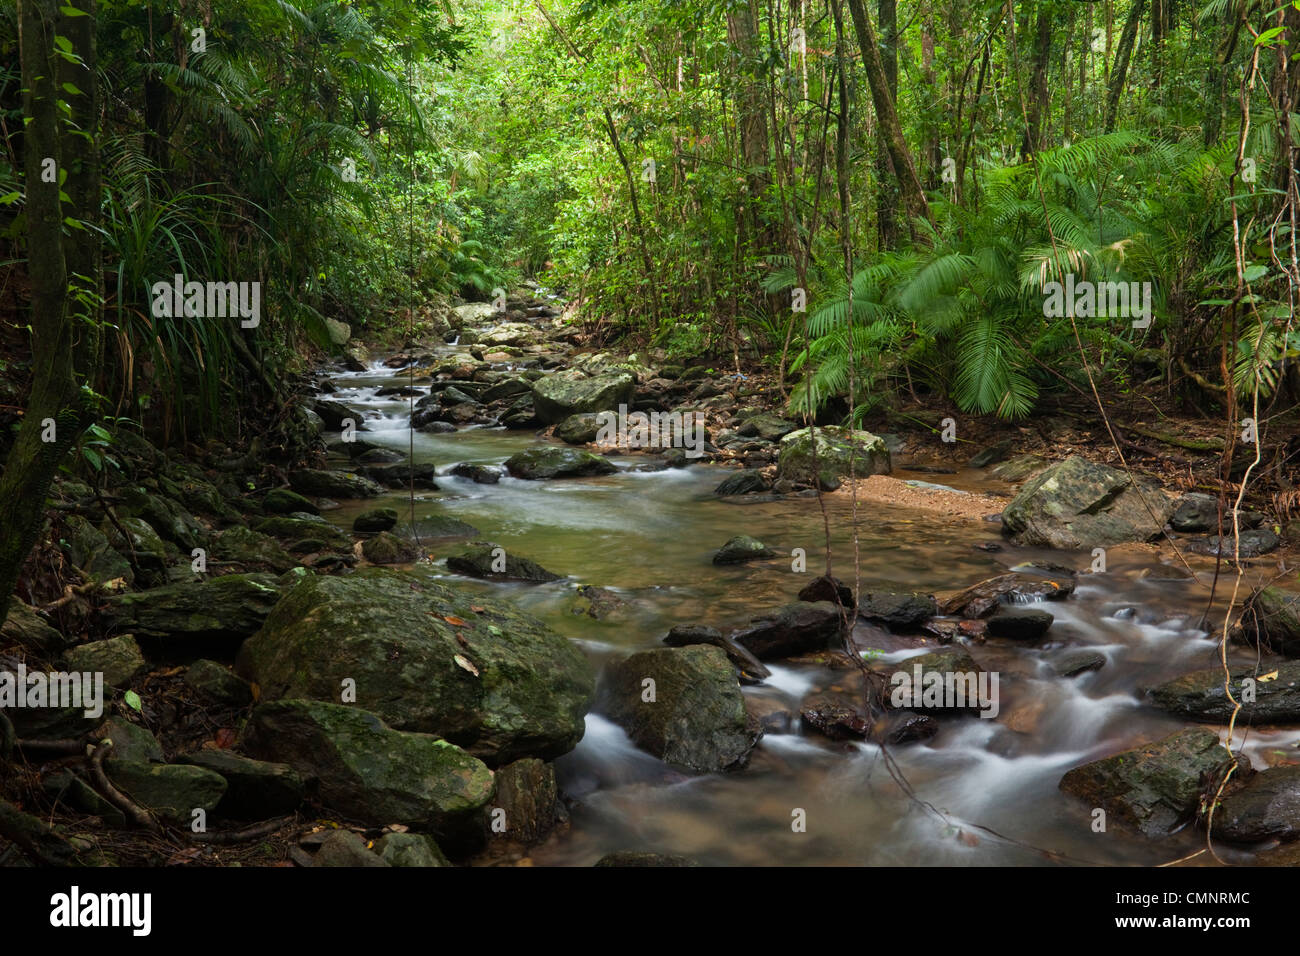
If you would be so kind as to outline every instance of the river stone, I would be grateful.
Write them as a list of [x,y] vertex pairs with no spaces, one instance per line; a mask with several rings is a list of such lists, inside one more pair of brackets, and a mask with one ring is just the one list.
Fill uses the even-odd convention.
[[313,469],[299,469],[289,473],[291,488],[301,494],[336,499],[356,499],[376,497],[382,494],[383,488],[375,482],[361,475],[348,472]]
[[725,636],[717,629],[699,625],[675,625],[663,639],[664,643],[675,648],[699,644],[716,646],[722,649],[736,667],[744,683],[757,683],[770,676],[770,672],[752,653],[729,636]]
[[[1181,533],[1203,533],[1216,529],[1218,524],[1218,502],[1215,496],[1202,493],[1189,493],[1184,495],[1175,502],[1175,509],[1168,522],[1172,529]],[[1225,515],[1225,526],[1231,527],[1231,511]]]
[[518,580],[534,582],[547,582],[560,580],[561,576],[548,571],[530,559],[511,553],[490,543],[477,543],[462,553],[448,556],[447,565],[449,570],[475,578],[499,580]]
[[1088,806],[1103,808],[1109,817],[1136,828],[1149,837],[1162,836],[1195,811],[1203,774],[1217,774],[1231,759],[1220,743],[1218,735],[1208,730],[1188,729],[1176,733],[1162,740],[1077,767],[1065,774],[1060,783],[1061,789],[1085,801]]
[[975,468],[983,468],[1004,461],[1014,448],[1014,441],[1010,439],[1005,439],[986,447],[972,457],[968,462],[968,467]]
[[1044,600],[1063,600],[1075,591],[1076,583],[1072,572],[1053,578],[1019,572],[1010,572],[978,583],[947,599],[940,606],[940,612],[945,615],[979,618],[986,616],[1005,604],[1023,604]]
[[713,556],[712,563],[717,565],[745,563],[749,561],[774,557],[776,552],[769,548],[760,541],[747,535],[737,535],[728,540]]
[[329,833],[322,842],[311,862],[311,867],[346,868],[379,867],[388,867],[392,865],[370,850],[365,839],[353,831],[340,829]]
[[1100,669],[1107,664],[1107,658],[1103,653],[1096,651],[1084,649],[1065,652],[1053,661],[1053,667],[1058,676],[1069,678]]
[[[891,707],[925,713],[976,713],[982,710],[978,695],[978,677],[983,670],[964,647],[953,645],[935,651],[907,658],[895,664],[884,691]],[[933,672],[943,676],[945,692],[950,685],[965,695],[964,705],[958,706],[955,697],[950,707],[946,698],[936,705],[927,705],[922,696],[927,690],[928,674]],[[969,675],[975,675],[976,683],[973,687],[964,679]],[[911,694],[910,701],[902,692],[909,689]],[[961,681],[960,686],[951,682],[950,677]],[[898,675],[905,675],[908,681],[904,684]]]
[[489,386],[480,396],[480,400],[485,403],[491,403],[507,399],[517,398],[518,396],[531,393],[532,383],[526,379],[517,377],[512,377],[504,379]]
[[[424,490],[437,490],[439,486],[436,482],[436,465],[425,463],[413,465],[403,463],[384,465],[368,465],[357,469],[360,473],[386,488],[408,488],[412,487]],[[455,431],[454,426],[450,426],[450,430]],[[421,429],[427,431],[432,429]]]
[[[1256,725],[1300,722],[1300,661],[1286,661],[1276,665],[1261,663],[1258,668],[1251,666],[1229,669],[1234,698],[1243,704],[1236,722]],[[1183,675],[1149,691],[1156,707],[1178,716],[1209,723],[1227,723],[1235,709],[1224,693],[1224,676],[1221,668],[1212,668]],[[1243,702],[1243,680],[1254,679],[1255,702]],[[1278,678],[1263,683],[1255,678],[1256,673],[1263,676],[1273,670],[1278,670]]]
[[481,464],[466,462],[462,462],[453,466],[450,470],[450,474],[481,484],[495,484],[499,483],[502,473],[499,469]]
[[750,626],[732,634],[731,638],[761,660],[787,657],[828,648],[838,640],[843,624],[840,607],[830,602],[820,601],[788,604],[755,618]]
[[152,811],[161,819],[177,825],[188,826],[192,821],[192,810],[201,809],[206,813],[212,813],[220,802],[227,788],[226,779],[214,772],[197,766],[157,764],[123,760],[114,760],[105,762],[105,771],[111,782],[140,805]]
[[99,741],[106,739],[112,740],[113,745],[106,759],[110,763],[118,760],[141,763],[161,762],[165,759],[161,745],[156,738],[148,729],[120,717],[112,717],[101,724],[94,732],[93,739]]
[[542,425],[558,424],[570,416],[578,413],[617,410],[620,405],[631,406],[635,384],[633,374],[625,371],[616,371],[583,378],[570,373],[555,373],[532,384],[532,394],[535,414]]
[[714,494],[722,497],[768,491],[770,484],[758,469],[746,469],[733,474],[726,478],[714,489]]
[[479,533],[478,529],[468,523],[447,515],[430,514],[416,519],[415,523],[403,522],[394,527],[391,533],[403,539],[421,544],[429,540],[473,536]]
[[209,547],[209,560],[233,563],[246,571],[263,570],[279,574],[299,566],[300,562],[288,553],[274,537],[242,526],[235,526],[217,534],[212,538]]
[[317,508],[307,497],[285,488],[276,488],[268,492],[262,502],[264,510],[272,514],[287,515],[296,512],[304,512],[314,514],[320,514]]
[[1028,478],[1040,472],[1048,467],[1050,463],[1047,458],[1036,454],[1026,454],[996,465],[990,469],[990,476],[1008,482],[1018,482]]
[[10,604],[7,616],[0,628],[0,647],[17,645],[29,651],[40,654],[54,654],[66,644],[64,636],[54,628],[34,609],[15,597]]
[[419,556],[419,552],[412,542],[385,531],[373,536],[361,543],[362,555],[373,564],[380,565],[405,564],[416,560]]
[[777,468],[777,477],[810,485],[820,484],[824,488],[838,488],[840,479],[849,475],[851,462],[853,474],[860,478],[878,474],[888,474],[891,470],[890,455],[882,439],[870,432],[833,426],[816,428],[816,446],[817,474],[813,469],[813,445],[808,428],[789,433],[781,439]]
[[516,454],[507,459],[504,464],[508,472],[516,478],[535,480],[580,477],[609,474],[617,471],[616,466],[606,458],[580,449],[546,445],[530,448]]
[[1230,633],[1234,641],[1255,646],[1266,652],[1277,653],[1290,658],[1300,658],[1300,595],[1272,587],[1254,590],[1243,604],[1240,622]]
[[1213,535],[1191,544],[1188,549],[1195,553],[1218,557],[1233,558],[1238,555],[1242,558],[1258,557],[1276,550],[1281,542],[1279,536],[1269,528],[1251,530],[1242,530],[1239,538],[1235,539],[1230,535]]
[[393,832],[385,835],[375,842],[374,851],[384,862],[394,867],[447,867],[452,866],[434,840],[425,834]]
[[687,857],[639,851],[620,851],[604,855],[594,865],[594,867],[637,868],[663,868],[698,867],[699,863]]
[[1007,609],[995,613],[987,619],[987,632],[989,636],[1022,641],[1031,641],[1038,640],[1046,634],[1054,621],[1054,616],[1046,611],[1030,609]]
[[[762,731],[749,717],[733,666],[719,647],[696,645],[645,651],[607,665],[601,678],[597,701],[599,711],[621,726],[638,746],[665,761],[702,772],[722,771],[743,766]],[[644,700],[646,679],[653,680],[654,701]]]
[[138,489],[127,487],[121,493],[123,501],[116,509],[119,517],[126,516],[138,518],[146,522],[163,539],[171,542],[187,552],[199,546],[209,533],[189,512],[177,503],[159,495],[150,494]]
[[360,533],[382,532],[391,530],[397,524],[398,514],[395,508],[387,507],[367,511],[357,516],[353,522],[353,531]]
[[451,743],[431,735],[394,730],[374,714],[355,706],[306,700],[280,700],[259,704],[244,730],[243,747],[257,758],[286,763],[314,783],[323,804],[367,824],[384,825],[394,823],[446,832],[470,827],[494,795],[493,774],[483,763]]
[[277,516],[255,520],[253,526],[256,531],[290,543],[290,547],[297,549],[299,544],[304,540],[317,542],[322,545],[348,551],[352,549],[352,539],[345,533],[322,519],[309,520],[301,517]]
[[600,423],[598,419],[598,413],[587,412],[570,416],[555,427],[554,432],[555,437],[571,445],[582,445],[594,442],[600,429]]
[[125,687],[134,677],[146,668],[146,661],[132,634],[118,636],[71,648],[64,655],[67,670],[74,672],[101,672],[106,686],[114,688]]
[[738,434],[745,437],[757,437],[765,441],[775,442],[798,429],[797,425],[770,413],[762,413],[747,418],[737,429]]
[[833,576],[824,574],[811,581],[800,590],[797,596],[800,601],[810,602],[827,601],[838,604],[846,608],[854,608],[853,590],[839,579]]
[[1263,771],[1252,776],[1242,789],[1223,798],[1214,815],[1213,832],[1215,836],[1231,841],[1251,843],[1269,840],[1291,841],[1300,838],[1300,765],[1289,765]]
[[288,592],[264,625],[240,650],[236,671],[261,685],[263,699],[296,698],[336,701],[343,679],[354,678],[358,703],[369,707],[397,729],[437,734],[495,766],[527,755],[551,759],[571,750],[581,738],[595,683],[588,659],[575,645],[509,604],[446,586],[431,569],[362,568],[346,577],[309,576]]
[[196,661],[187,668],[183,680],[207,700],[220,706],[236,708],[243,708],[254,702],[253,687],[233,673],[224,665],[210,659],[201,659]]
[[227,575],[204,582],[184,583],[110,597],[103,613],[106,624],[112,629],[154,638],[219,640],[233,648],[241,641],[258,630],[280,597],[280,588],[274,576],[263,574]]
[[215,809],[218,816],[240,819],[264,819],[293,812],[301,803],[305,794],[305,784],[301,774],[287,764],[255,760],[226,750],[209,748],[195,751],[177,758],[180,764],[196,766],[215,772],[227,781],[227,790]]
[[[327,429],[331,431],[341,431],[344,427],[345,422],[350,420],[359,431],[364,429],[364,416],[358,411],[341,402],[325,399],[318,399],[312,405],[312,409],[324,422]],[[363,367],[355,370],[365,371]]]
[[[895,593],[878,591],[864,595],[858,609],[859,614],[869,621],[885,624],[894,627],[915,627],[938,613],[937,600],[931,595],[915,593]],[[851,591],[846,605],[851,606]]]
[[[492,804],[492,813],[487,821],[490,836],[500,835],[524,843],[539,843],[566,817],[559,800],[559,793],[553,765],[536,758],[525,758],[502,767],[495,772],[497,791]],[[490,827],[497,810],[503,810],[504,832],[499,834]]]
[[1012,537],[1020,544],[1068,549],[1087,548],[1139,541],[1150,541],[1160,535],[1175,506],[1153,481],[1138,480],[1136,484],[1121,470],[1088,461],[1080,456],[1072,456],[1063,462],[1053,465],[1027,483],[1003,513],[1003,533]]
[[107,518],[99,528],[106,537],[110,546],[124,557],[132,553],[142,579],[141,583],[147,586],[160,583],[165,579],[167,556],[166,548],[157,532],[144,519],[132,517],[121,517],[118,522],[129,538],[130,544]]

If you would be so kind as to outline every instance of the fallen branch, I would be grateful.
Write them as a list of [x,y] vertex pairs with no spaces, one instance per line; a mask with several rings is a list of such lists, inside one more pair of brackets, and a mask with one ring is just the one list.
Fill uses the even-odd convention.
[[1198,440],[1181,438],[1172,434],[1160,432],[1140,426],[1130,424],[1119,426],[1123,429],[1145,437],[1150,438],[1172,446],[1203,453],[1221,453],[1223,449],[1223,439]]
[[220,845],[236,844],[255,840],[275,832],[296,819],[296,814],[238,830],[209,833],[190,833],[189,838],[196,842]]
[[74,866],[81,863],[76,848],[41,820],[20,810],[8,801],[0,800],[0,835],[8,840],[37,865],[56,867]]

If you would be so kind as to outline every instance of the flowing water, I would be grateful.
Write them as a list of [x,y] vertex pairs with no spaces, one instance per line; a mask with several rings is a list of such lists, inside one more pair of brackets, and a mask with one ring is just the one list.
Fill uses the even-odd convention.
[[[1046,641],[1029,647],[994,641],[970,649],[983,668],[1001,673],[999,718],[947,717],[932,741],[888,748],[898,774],[912,791],[908,798],[875,745],[836,743],[815,734],[766,735],[742,771],[692,777],[638,750],[616,724],[588,715],[586,735],[575,751],[556,761],[561,787],[575,802],[571,827],[530,853],[536,865],[589,865],[607,852],[630,849],[682,854],[711,865],[1049,865],[1054,863],[1151,864],[1175,859],[1204,845],[1191,826],[1170,838],[1151,842],[1115,826],[1095,834],[1088,806],[1057,789],[1062,774],[1079,764],[1165,735],[1184,726],[1143,703],[1142,688],[1218,661],[1216,641],[1196,626],[1208,593],[1204,561],[1197,581],[1177,574],[1164,551],[1111,549],[1107,574],[1082,574],[1074,597],[1049,605],[1056,620]],[[457,584],[512,601],[584,647],[597,667],[609,656],[655,647],[674,623],[702,623],[727,631],[789,600],[825,563],[824,525],[816,501],[805,497],[752,503],[709,494],[730,470],[707,464],[656,472],[633,471],[645,458],[614,458],[621,471],[607,477],[537,482],[504,477],[495,486],[439,476],[440,490],[416,492],[415,515],[437,512],[468,521],[489,539],[567,578],[543,585],[489,583],[457,577]],[[1043,559],[1087,569],[1090,556],[1013,547],[989,554],[975,545],[1001,540],[996,523],[959,521],[893,507],[859,513],[861,579],[866,589],[952,592],[1029,560]],[[406,383],[405,375],[377,366],[365,372],[334,375],[337,398],[368,416],[362,438],[443,467],[464,461],[494,465],[543,438],[496,428],[471,428],[448,434],[413,433],[407,427],[410,400],[375,397],[378,386]],[[818,667],[777,664],[769,681],[744,691],[781,700],[797,711],[802,694],[830,676]],[[712,552],[738,532],[757,537],[784,557],[755,564],[721,567],[711,564]],[[851,512],[843,502],[828,502],[836,575],[853,581]],[[1245,743],[1254,764],[1294,759],[1300,731],[1251,732]],[[1069,680],[1056,676],[1047,659],[1064,647],[1090,648],[1106,655],[1105,667]],[[579,584],[607,587],[629,603],[605,622],[574,612]],[[854,639],[890,664],[934,648],[885,636],[860,624]],[[410,507],[406,491],[378,501],[351,502],[327,516],[348,527],[356,513],[377,506]],[[996,493],[1007,488],[974,471],[941,479],[958,488]],[[805,548],[808,573],[794,573],[788,554]],[[806,833],[791,828],[798,810],[806,817]],[[1248,860],[1245,854],[1220,848],[1224,860]]]

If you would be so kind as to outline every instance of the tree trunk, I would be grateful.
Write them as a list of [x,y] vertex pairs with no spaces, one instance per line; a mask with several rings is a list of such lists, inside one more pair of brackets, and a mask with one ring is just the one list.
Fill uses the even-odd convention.
[[754,0],[746,0],[727,14],[728,36],[743,65],[740,75],[740,88],[737,98],[737,119],[746,184],[746,220],[759,255],[772,251],[774,236],[761,207],[761,201],[766,182],[764,172],[769,166],[768,123],[761,86],[749,66],[758,56],[758,20]]
[[1021,147],[1021,159],[1026,162],[1030,155],[1038,153],[1044,147],[1041,132],[1044,116],[1048,108],[1047,70],[1050,57],[1052,20],[1051,15],[1051,4],[1040,2],[1037,13],[1036,32],[1030,88],[1030,98],[1027,108],[1026,127]]
[[[53,54],[61,0],[18,0],[20,58],[24,90],[24,183],[26,195],[27,250],[31,292],[29,323],[32,331],[33,377],[28,404],[18,436],[0,477],[0,623],[5,619],[22,567],[44,524],[44,503],[59,463],[77,439],[89,416],[75,378],[73,322],[68,310],[68,277],[62,233],[63,215],[59,182],[45,182],[50,160],[59,171],[68,157],[80,157],[94,165],[93,146],[85,154],[67,144],[80,134],[75,129],[61,134],[56,78],[60,73]],[[84,18],[91,21],[68,38],[86,65],[87,90],[94,89],[95,48],[78,47],[77,41],[94,35],[93,16]],[[69,208],[68,213],[79,218],[91,217],[91,210]],[[93,8],[87,0],[80,0],[80,9]],[[100,208],[96,197],[94,213]]]
[[909,218],[909,229],[915,239],[915,227],[911,220],[917,217],[930,218],[929,208],[903,134],[873,28],[864,6],[863,0],[847,0],[862,54],[879,126],[898,180],[902,207]]
[[1117,50],[1114,68],[1110,76],[1106,111],[1105,132],[1113,131],[1117,117],[1119,102],[1126,83],[1128,66],[1146,0],[1134,0],[1124,27]]
[[[876,164],[877,182],[877,217],[880,249],[890,249],[896,244],[898,228],[895,213],[899,199],[898,176],[884,138],[882,125],[877,125],[878,145]],[[878,11],[880,27],[881,59],[886,84],[892,102],[897,104],[898,69],[896,44],[897,24],[896,0],[878,0]]]

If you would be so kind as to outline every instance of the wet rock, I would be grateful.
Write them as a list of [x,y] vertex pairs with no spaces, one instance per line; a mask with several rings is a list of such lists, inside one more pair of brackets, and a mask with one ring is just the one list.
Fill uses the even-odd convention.
[[110,597],[103,613],[106,624],[113,630],[133,633],[137,638],[150,637],[173,641],[211,639],[227,644],[232,648],[259,629],[280,597],[280,587],[274,577],[264,574],[227,575],[209,581],[170,585],[143,592],[129,593]]
[[222,749],[202,749],[178,758],[179,763],[203,768],[218,774],[227,782],[227,788],[215,811],[218,816],[240,819],[263,819],[290,813],[299,807],[305,795],[305,784],[301,774],[287,764],[255,760]]
[[363,556],[372,564],[381,565],[403,564],[415,561],[419,556],[419,550],[408,540],[387,532],[382,532],[362,542],[361,548]]
[[851,588],[839,579],[833,576],[821,575],[810,582],[800,590],[797,596],[800,601],[813,602],[825,601],[834,603],[851,610],[854,606],[853,593]]
[[124,556],[132,555],[142,585],[153,586],[165,581],[167,558],[167,551],[161,538],[147,522],[140,518],[122,517],[118,522],[129,539],[129,544],[115,525],[106,519],[100,526],[100,530],[106,537],[110,547]]
[[598,414],[589,412],[571,415],[554,428],[554,436],[570,445],[582,445],[595,442],[600,428]]
[[994,466],[990,471],[991,476],[1006,482],[1018,482],[1026,479],[1047,468],[1050,463],[1045,457],[1034,454],[1026,454]]
[[744,765],[762,730],[749,718],[733,666],[719,647],[695,646],[644,651],[607,665],[598,688],[597,709],[622,727],[639,747],[668,762],[703,772],[723,771]]
[[[888,474],[891,470],[890,455],[883,441],[878,436],[866,431],[827,426],[815,429],[817,438],[815,452],[809,429],[802,429],[788,434],[781,439],[777,468],[777,477],[812,485],[820,483],[823,488],[838,487],[840,479],[849,476],[851,461],[853,474],[861,478],[876,474]],[[815,456],[816,472],[813,464]]]
[[357,469],[361,474],[385,488],[397,488],[404,489],[412,487],[425,490],[437,490],[436,467],[431,464],[421,464],[411,465],[403,463],[387,465],[372,465]]
[[107,535],[97,529],[86,519],[78,515],[69,515],[63,518],[64,534],[62,540],[63,550],[72,565],[82,571],[94,582],[103,583],[119,578],[130,584],[134,582],[134,572],[128,560],[111,547]]
[[1069,678],[1100,669],[1108,662],[1106,656],[1100,652],[1089,650],[1075,650],[1060,654],[1053,662],[1053,667],[1058,676]]
[[[1218,528],[1218,504],[1216,496],[1200,493],[1188,493],[1179,498],[1175,504],[1175,509],[1168,522],[1172,529],[1181,533],[1203,533]],[[1228,527],[1232,526],[1230,513],[1225,516]]]
[[864,699],[846,693],[831,691],[819,691],[806,696],[800,706],[800,715],[804,725],[833,740],[862,739],[869,734],[873,726],[873,719]]
[[914,627],[937,614],[937,602],[933,596],[914,593],[871,592],[864,597],[858,608],[859,615],[867,620],[899,628]]
[[1076,584],[1073,572],[1050,578],[1021,572],[1010,572],[976,584],[941,603],[940,610],[943,615],[973,618],[985,617],[1004,604],[1023,604],[1043,600],[1062,600],[1074,592]]
[[[1287,661],[1275,664],[1262,663],[1258,666],[1230,668],[1230,681],[1234,696],[1242,706],[1237,718],[1238,723],[1265,724],[1300,722],[1300,661]],[[1225,694],[1222,668],[1211,668],[1186,674],[1150,690],[1152,702],[1161,709],[1178,716],[1205,722],[1226,723],[1234,713],[1234,707]],[[1256,699],[1252,702],[1244,702],[1246,687],[1251,687]],[[1257,679],[1274,671],[1279,672],[1276,679],[1264,682]],[[1244,684],[1249,678],[1254,686]]]
[[327,806],[362,822],[378,825],[397,823],[444,833],[473,828],[494,794],[492,772],[481,762],[449,742],[427,734],[394,731],[374,714],[355,706],[304,700],[279,700],[258,705],[244,730],[243,747],[255,757],[287,764],[313,783],[320,800]]
[[713,556],[712,563],[721,565],[726,564],[737,564],[755,560],[774,557],[776,553],[756,539],[746,535],[738,535],[728,540]]
[[244,571],[268,571],[275,574],[281,574],[295,567],[301,563],[287,552],[275,538],[246,527],[236,526],[214,535],[209,546],[209,560],[232,564]]
[[968,467],[975,468],[983,468],[1004,461],[1014,448],[1014,441],[1010,439],[1004,439],[976,453],[968,462]]
[[119,760],[139,763],[160,762],[164,760],[163,750],[157,739],[149,730],[122,717],[114,717],[103,722],[94,732],[93,739],[97,741],[112,740],[113,746],[106,759],[109,764]]
[[764,734],[788,734],[794,730],[797,714],[781,701],[768,697],[745,696],[745,706],[750,719],[757,722]]
[[15,597],[11,602],[7,618],[0,627],[0,647],[15,645],[37,654],[53,654],[65,645],[66,640],[62,634],[54,628],[33,608]]
[[220,802],[227,788],[226,780],[218,774],[200,767],[117,760],[105,762],[106,774],[112,783],[139,804],[155,813],[161,819],[177,825],[188,826],[192,821],[192,814],[195,809],[201,809],[206,813],[212,813]]
[[479,534],[478,529],[468,523],[447,515],[431,514],[416,519],[415,523],[403,522],[394,527],[392,533],[406,540],[421,544],[430,540],[467,537]]
[[447,566],[449,570],[472,577],[499,580],[515,580],[535,582],[547,582],[560,580],[562,576],[552,573],[530,559],[507,551],[490,543],[480,543],[459,554],[452,555],[447,558]]
[[775,442],[798,429],[797,425],[772,414],[761,413],[747,418],[737,430],[740,435],[748,437],[755,436],[765,441]]
[[346,868],[369,867],[387,867],[391,865],[369,849],[366,841],[359,835],[349,830],[335,830],[326,836],[312,860],[312,867],[341,867]]
[[253,524],[256,531],[288,543],[293,550],[302,552],[297,543],[305,540],[319,543],[317,547],[324,546],[350,551],[353,543],[351,538],[342,531],[322,519],[299,517],[281,517],[277,516],[255,520]]
[[758,682],[770,676],[770,671],[748,650],[730,637],[725,636],[719,631],[711,627],[696,625],[675,625],[663,639],[664,643],[672,647],[682,647],[694,645],[712,645],[722,649],[739,670],[742,680],[751,683]]
[[532,383],[526,379],[518,377],[512,377],[504,379],[489,386],[480,396],[480,400],[485,403],[492,403],[508,399],[516,398],[522,395],[531,394]]
[[187,668],[184,677],[185,682],[207,700],[220,706],[242,708],[252,703],[254,699],[252,687],[220,663],[205,658],[196,661]]
[[327,429],[331,431],[340,431],[344,428],[347,421],[351,421],[356,429],[364,431],[364,415],[343,403],[331,400],[317,400],[311,405],[312,409],[324,422]]
[[1008,609],[999,611],[987,619],[987,632],[989,636],[1021,641],[1035,641],[1045,636],[1054,621],[1054,616],[1046,611],[1027,609]]
[[1230,633],[1234,641],[1255,646],[1266,652],[1277,653],[1290,658],[1300,658],[1300,595],[1272,587],[1254,590],[1243,604],[1239,623]]
[[1214,816],[1213,832],[1216,837],[1236,842],[1253,843],[1268,840],[1292,841],[1300,837],[1300,766],[1288,765],[1256,773],[1240,790],[1224,797]]
[[128,488],[122,491],[123,500],[116,510],[119,517],[130,517],[142,519],[163,539],[186,551],[199,546],[207,538],[208,531],[187,510],[177,503],[160,495],[149,494],[138,489]]
[[599,867],[694,867],[699,865],[696,861],[680,856],[637,851],[619,851],[604,856],[593,865]]
[[499,483],[502,473],[499,469],[475,463],[462,462],[453,466],[450,470],[450,474],[481,484],[494,484]]
[[555,373],[532,384],[532,393],[537,419],[543,424],[557,424],[578,413],[616,410],[619,406],[632,404],[635,381],[630,371],[605,372],[588,378],[566,373]]
[[1258,557],[1276,550],[1281,543],[1278,535],[1269,529],[1242,530],[1238,539],[1234,539],[1231,535],[1212,535],[1203,540],[1192,542],[1188,549],[1198,554],[1228,558],[1239,556],[1244,559]]
[[[979,686],[978,677],[983,671],[965,648],[954,645],[936,651],[908,658],[894,665],[884,692],[892,708],[931,713],[974,713],[982,710],[978,695]],[[931,686],[944,688],[945,693],[937,695],[933,704],[927,693]],[[953,691],[950,699],[946,692],[949,687]]]
[[1178,732],[1162,740],[1077,767],[1064,774],[1059,788],[1085,801],[1089,807],[1105,809],[1108,818],[1136,828],[1148,836],[1162,836],[1195,813],[1204,777],[1215,777],[1226,769],[1231,759],[1221,745],[1217,734],[1207,730],[1190,729]]
[[1175,506],[1154,482],[1140,480],[1135,484],[1124,471],[1091,462],[1078,455],[1050,467],[1026,484],[1003,513],[1003,533],[1013,537],[1019,544],[1060,548],[1087,548],[1139,541],[1148,541],[1160,536]]
[[732,474],[722,481],[714,490],[715,495],[722,497],[754,493],[767,491],[771,485],[758,469],[747,469]]
[[375,842],[374,851],[383,861],[394,867],[447,867],[451,865],[435,841],[424,834],[394,832],[385,835]]
[[906,710],[894,710],[888,712],[879,719],[875,729],[877,737],[883,736],[887,743],[897,745],[931,739],[939,733],[940,723],[930,715]]
[[337,499],[358,499],[376,497],[383,493],[382,487],[370,479],[354,473],[313,469],[299,469],[289,474],[291,487],[300,494]]
[[733,633],[730,637],[761,660],[780,658],[826,649],[839,639],[843,625],[842,611],[838,606],[829,602],[800,602],[786,605],[755,618],[752,626]]
[[398,514],[396,508],[379,508],[364,512],[356,517],[353,522],[353,531],[359,533],[376,533],[390,530],[397,524]]
[[571,609],[576,614],[584,614],[596,620],[602,620],[626,606],[626,602],[618,595],[607,589],[589,585],[582,585],[577,590],[577,596]]
[[495,765],[530,755],[549,760],[571,750],[581,738],[594,687],[591,666],[580,648],[509,604],[446,586],[432,570],[416,569],[362,568],[345,577],[308,576],[289,591],[265,624],[240,650],[236,671],[261,685],[263,699],[296,698],[337,701],[344,679],[354,679],[357,704],[373,710],[395,728],[436,734]]
[[298,511],[313,514],[319,514],[318,508],[306,497],[288,489],[276,488],[267,493],[262,502],[264,510],[271,514],[288,515]]
[[69,649],[64,656],[67,670],[74,672],[98,672],[103,674],[104,683],[107,687],[116,688],[124,687],[147,666],[139,646],[132,635],[126,634],[94,642]]
[[507,471],[516,478],[535,480],[581,477],[610,474],[617,471],[616,466],[604,457],[573,448],[554,446],[537,446],[512,455],[504,464]]

